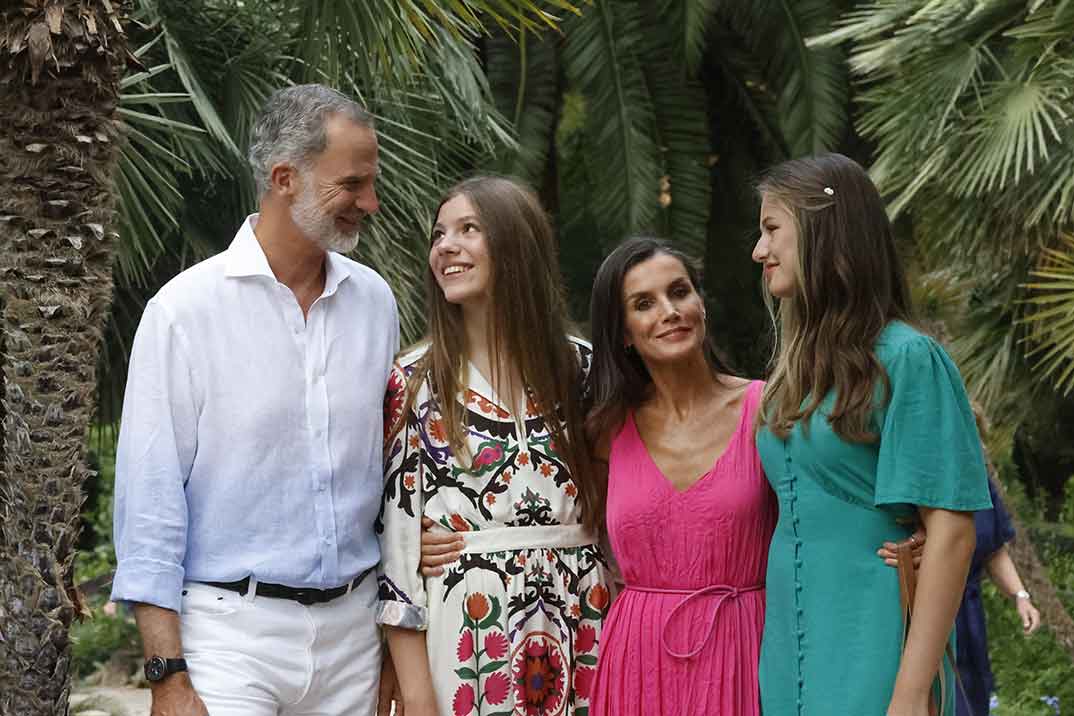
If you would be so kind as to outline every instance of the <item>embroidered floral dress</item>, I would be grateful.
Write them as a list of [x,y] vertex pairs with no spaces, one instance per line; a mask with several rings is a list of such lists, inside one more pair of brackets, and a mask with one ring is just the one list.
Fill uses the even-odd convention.
[[[564,459],[557,453],[546,424],[530,403],[524,416],[514,416],[472,365],[465,377],[465,433],[474,462],[471,469],[451,452],[435,396],[423,382],[405,416],[406,382],[425,348],[403,355],[392,369],[385,404],[386,443],[384,500],[377,526],[382,552],[377,621],[383,624],[427,631],[428,654],[441,716],[550,716],[587,714],[602,623],[610,600],[608,568],[594,537],[582,528],[576,488]],[[419,576],[421,516],[428,516],[442,529],[467,533],[465,553],[439,577]],[[589,371],[590,347],[575,341],[581,361],[580,385]]]

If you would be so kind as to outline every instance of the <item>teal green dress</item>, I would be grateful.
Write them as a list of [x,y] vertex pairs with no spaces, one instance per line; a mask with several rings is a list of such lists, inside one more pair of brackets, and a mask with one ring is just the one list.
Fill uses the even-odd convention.
[[[882,542],[906,538],[916,505],[970,512],[991,507],[984,461],[975,422],[958,370],[935,341],[898,321],[883,330],[874,350],[890,379],[890,401],[877,400],[873,420],[880,440],[871,444],[850,443],[839,438],[825,419],[835,398],[830,394],[810,419],[808,432],[796,425],[785,442],[763,428],[757,433],[757,444],[766,474],[779,501],[779,519],[770,547],[766,583],[766,612],[759,673],[763,716],[885,716],[899,665],[902,633],[897,573],[875,555]],[[954,687],[949,688],[945,713],[954,714]],[[948,664],[948,685],[955,683]]]

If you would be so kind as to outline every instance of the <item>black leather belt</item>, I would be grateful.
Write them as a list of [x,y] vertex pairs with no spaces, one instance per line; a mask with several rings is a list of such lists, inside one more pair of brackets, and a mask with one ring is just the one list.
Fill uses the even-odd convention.
[[[305,588],[296,588],[272,583],[258,582],[256,586],[256,596],[275,598],[290,599],[306,606],[329,602],[357,588],[363,580],[374,568],[369,568],[357,576],[351,583],[334,588],[327,589]],[[246,577],[241,580],[230,582],[203,582],[204,584],[244,594],[249,590],[250,578]]]

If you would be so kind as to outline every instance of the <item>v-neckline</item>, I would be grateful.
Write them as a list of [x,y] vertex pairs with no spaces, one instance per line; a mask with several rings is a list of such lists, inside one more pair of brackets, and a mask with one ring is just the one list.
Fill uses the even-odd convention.
[[736,426],[728,441],[708,470],[695,479],[692,483],[683,489],[678,489],[656,462],[640,433],[636,423],[634,410],[629,411],[628,418],[631,427],[649,463],[659,476],[668,489],[675,495],[683,495],[690,492],[699,485],[705,482],[708,477],[714,473],[722,460],[728,454],[740,432],[747,413],[747,401],[753,385],[753,380],[747,384],[744,392]]
[[528,395],[524,396],[522,405],[512,407],[500,397],[491,384],[491,382],[472,361],[467,360],[467,374],[463,383],[460,387],[462,391],[460,399],[466,405],[466,397],[465,392],[469,390],[476,393],[492,404],[506,412],[514,419],[520,408],[522,420],[529,419],[528,407],[525,401]]

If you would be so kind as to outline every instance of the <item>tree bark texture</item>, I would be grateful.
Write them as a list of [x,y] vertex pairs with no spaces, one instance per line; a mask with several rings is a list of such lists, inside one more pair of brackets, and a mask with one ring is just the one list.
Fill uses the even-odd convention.
[[118,167],[121,130],[117,114],[119,82],[128,58],[124,25],[128,8],[124,0],[0,0],[0,371],[0,417],[4,423],[0,448],[0,715],[52,715],[68,713],[70,649],[68,627],[84,611],[73,584],[74,555],[87,468],[84,461],[86,437],[93,410],[97,353],[111,295],[111,265],[117,237],[113,176]]

